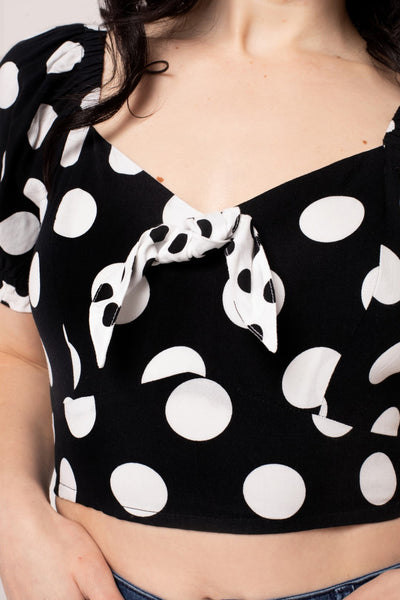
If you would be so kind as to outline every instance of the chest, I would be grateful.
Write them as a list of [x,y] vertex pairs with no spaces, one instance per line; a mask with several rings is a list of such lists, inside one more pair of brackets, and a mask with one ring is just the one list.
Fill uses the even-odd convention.
[[[383,83],[364,66],[361,70],[345,65],[337,66],[331,59],[322,64],[310,61],[301,63],[278,62],[232,65],[223,60],[201,60],[186,53],[178,54],[176,49],[168,48],[151,58],[169,60],[169,69],[164,74],[144,76],[129,100],[112,118],[94,126],[97,132],[111,144],[176,195],[201,212],[207,212],[238,204],[289,181],[345,158],[381,145],[385,131],[400,101],[400,90],[387,82]],[[103,77],[108,73],[107,57]]]

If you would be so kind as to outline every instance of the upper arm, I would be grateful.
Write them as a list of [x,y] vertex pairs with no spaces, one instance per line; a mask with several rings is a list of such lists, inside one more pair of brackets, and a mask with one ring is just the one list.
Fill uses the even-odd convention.
[[42,144],[60,109],[57,102],[53,103],[53,98],[59,95],[59,84],[70,80],[71,65],[64,56],[70,51],[75,63],[81,60],[83,49],[75,39],[82,36],[83,24],[74,24],[55,28],[14,44],[0,60],[0,352],[15,355],[37,365],[46,368],[45,350],[32,314],[32,305],[37,296],[39,283],[38,262],[35,258],[36,245],[47,208],[47,194],[42,175]]
[[47,370],[48,368],[47,361],[41,339],[33,317],[31,313],[23,313],[12,310],[0,302],[0,354],[4,353],[9,354]]

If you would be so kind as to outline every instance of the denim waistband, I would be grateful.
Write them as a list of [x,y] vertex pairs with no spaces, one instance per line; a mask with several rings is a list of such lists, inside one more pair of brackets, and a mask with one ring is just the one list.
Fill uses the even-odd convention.
[[[400,562],[399,562],[365,574],[343,581],[337,583],[330,586],[303,593],[281,597],[271,598],[267,600],[329,600],[339,600],[339,593],[349,594],[356,588],[383,572],[391,569],[400,568]],[[162,598],[153,594],[152,593],[137,586],[123,577],[111,568],[112,573],[117,584],[122,593],[126,590],[128,595],[123,597],[127,600],[163,600]],[[226,600],[236,600],[234,599],[223,599]]]

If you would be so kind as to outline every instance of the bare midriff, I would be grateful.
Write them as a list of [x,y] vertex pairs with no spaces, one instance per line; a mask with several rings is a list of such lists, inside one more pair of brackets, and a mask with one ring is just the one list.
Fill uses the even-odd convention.
[[234,598],[238,600],[264,600],[301,593],[329,586],[378,569],[400,562],[400,518],[383,522],[324,528],[276,534],[232,534],[159,527],[121,520],[77,503],[56,497],[56,506],[59,513],[81,524],[97,543],[111,568],[133,584],[165,600],[218,600]]

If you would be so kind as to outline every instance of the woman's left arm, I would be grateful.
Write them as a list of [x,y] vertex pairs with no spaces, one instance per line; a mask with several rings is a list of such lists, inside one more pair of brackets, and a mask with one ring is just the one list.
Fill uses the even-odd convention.
[[395,569],[386,571],[377,576],[373,579],[362,585],[346,597],[346,600],[400,600],[400,569]]

